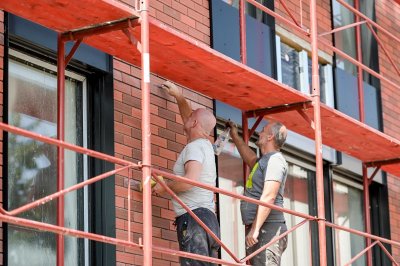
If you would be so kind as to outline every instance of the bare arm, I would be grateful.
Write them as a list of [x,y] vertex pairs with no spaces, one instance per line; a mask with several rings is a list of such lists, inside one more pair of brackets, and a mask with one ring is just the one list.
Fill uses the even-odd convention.
[[247,165],[251,168],[253,168],[253,167],[257,161],[257,156],[255,152],[249,147],[239,135],[238,132],[236,125],[232,122],[231,121],[226,124],[231,128],[230,133],[230,135],[238,150],[242,158]]
[[[249,233],[246,237],[246,242],[247,246],[251,247],[258,242],[258,238],[259,232],[262,226],[268,217],[271,211],[271,209],[267,207],[261,206],[259,204],[257,211],[256,217],[252,225],[251,231]],[[274,204],[277,194],[278,194],[281,183],[276,181],[265,181],[264,186],[263,192],[261,196],[260,201],[271,204]]]
[[[191,179],[191,180],[195,181],[199,179],[202,168],[202,164],[200,162],[196,161],[188,161],[185,165],[185,178]],[[176,193],[187,191],[193,187],[194,186],[189,184],[182,182],[171,181],[167,183],[170,188]]]
[[162,83],[162,88],[166,89],[167,92],[176,99],[183,122],[184,123],[187,121],[193,111],[192,110],[189,104],[189,103],[180,92],[176,85],[169,81],[166,81],[163,85]]
[[[199,179],[202,168],[202,164],[200,162],[192,160],[193,161],[188,161],[185,165],[185,173],[186,173],[184,177],[195,181]],[[179,182],[170,180],[166,182],[166,183],[170,189],[176,193],[187,191],[193,187],[194,186],[183,182]],[[160,184],[156,184],[152,190],[153,192],[157,194],[161,194],[166,193],[164,189]]]

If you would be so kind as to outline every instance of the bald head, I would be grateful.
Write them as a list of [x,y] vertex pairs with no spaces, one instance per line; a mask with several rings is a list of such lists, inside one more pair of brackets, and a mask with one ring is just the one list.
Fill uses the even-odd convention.
[[205,133],[210,134],[214,128],[216,124],[216,119],[212,112],[204,108],[198,108],[200,109],[196,109],[193,113],[194,118],[196,119]]
[[276,147],[280,149],[284,144],[286,140],[287,134],[287,130],[285,126],[281,123],[277,122],[273,122],[270,127],[270,132],[274,137]]

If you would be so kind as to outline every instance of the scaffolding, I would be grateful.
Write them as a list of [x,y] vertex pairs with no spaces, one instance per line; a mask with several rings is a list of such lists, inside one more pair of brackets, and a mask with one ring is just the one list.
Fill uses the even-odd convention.
[[[379,169],[400,177],[400,141],[374,129],[364,124],[364,111],[362,92],[362,71],[367,72],[396,88],[400,86],[361,63],[360,26],[366,24],[399,75],[399,70],[380,40],[374,28],[400,43],[398,38],[357,10],[359,0],[355,0],[355,9],[342,0],[336,1],[356,15],[355,23],[321,34],[317,33],[316,0],[310,0],[310,30],[304,29],[285,5],[284,0],[279,0],[291,19],[281,16],[253,0],[239,0],[240,24],[241,62],[236,61],[177,31],[149,16],[149,0],[135,1],[135,9],[111,0],[70,0],[65,6],[46,0],[0,1],[0,9],[30,20],[58,32],[58,110],[57,139],[49,138],[0,122],[0,129],[12,133],[57,146],[58,156],[57,192],[13,210],[0,209],[0,221],[50,232],[57,234],[57,266],[64,265],[64,235],[71,236],[143,250],[144,265],[152,265],[152,251],[227,265],[241,265],[274,242],[307,223],[318,223],[319,253],[320,265],[327,265],[326,242],[326,227],[345,231],[365,237],[367,241],[365,249],[345,265],[349,265],[367,252],[367,264],[372,265],[372,246],[379,245],[394,264],[398,265],[382,243],[400,247],[400,243],[371,234],[368,187]],[[215,99],[219,100],[242,110],[244,138],[247,142],[263,118],[281,121],[291,130],[315,140],[318,217],[285,209],[221,189],[196,182],[153,168],[151,162],[150,101],[150,64],[152,72]],[[166,185],[165,188],[221,245],[235,262],[231,262],[156,246],[152,242],[151,177],[158,179],[158,175],[243,200],[301,217],[303,221],[252,254],[242,259],[236,257],[179,199]],[[135,65],[141,67],[142,113],[142,161],[135,163],[64,142],[64,90],[65,68],[82,42]],[[131,221],[128,215],[128,239],[118,239],[64,227],[64,195],[68,193],[123,171],[128,171],[128,214],[131,210],[131,191],[130,182],[133,168],[142,170],[143,194],[143,241],[136,243],[131,240]],[[246,2],[262,10],[301,35],[311,43],[312,65],[312,89],[309,97],[246,66],[246,42],[244,6]],[[322,138],[327,145],[363,161],[363,169],[366,233],[327,222],[325,216],[322,164]],[[318,41],[358,67],[358,81],[360,122],[321,103],[320,98],[318,63]],[[64,188],[64,153],[65,149],[114,163],[117,168],[68,188]],[[352,27],[356,28],[357,48],[357,59],[353,58],[333,46],[321,37]],[[16,217],[21,213],[57,198],[57,226]],[[68,40],[76,42],[69,53],[65,55],[65,44]],[[248,122],[249,117],[257,117],[256,123],[249,131]],[[369,178],[367,167],[376,167],[374,172]],[[57,14],[65,14],[67,19],[60,20]],[[299,118],[304,118],[304,123],[299,123]],[[260,96],[249,98],[250,94]]]

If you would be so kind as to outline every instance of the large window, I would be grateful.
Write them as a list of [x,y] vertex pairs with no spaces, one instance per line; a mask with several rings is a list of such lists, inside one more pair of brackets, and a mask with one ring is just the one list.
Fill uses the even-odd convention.
[[[57,80],[55,66],[16,51],[10,49],[9,53],[8,124],[21,128],[52,138],[57,138]],[[57,147],[13,134],[8,134],[8,174],[7,178],[8,186],[8,209],[11,210],[55,192],[57,184]],[[56,234],[38,231],[12,225],[8,225],[8,265],[55,265],[56,257]],[[84,113],[86,81],[84,77],[68,72],[65,83],[66,94],[65,101],[65,141],[84,147],[86,143]],[[87,229],[86,189],[70,193],[65,196],[65,227],[79,229]],[[81,181],[86,175],[86,165],[84,156],[70,151],[65,151],[65,186],[68,187]],[[88,243],[76,238],[65,237],[65,265],[83,265]],[[56,225],[56,200],[19,214],[20,217]]]
[[[284,198],[284,207],[293,210],[307,214],[310,214],[309,202],[312,191],[309,192],[310,183],[315,178],[314,167],[286,155],[289,167],[288,177],[286,182]],[[221,228],[221,240],[240,258],[245,257],[245,231],[240,212],[240,200],[219,194],[219,212]],[[223,152],[218,157],[218,183],[220,188],[240,194],[244,192],[243,167],[242,160],[234,144],[230,143],[225,145]],[[304,225],[289,235],[288,240],[288,246],[282,258],[282,265],[305,266],[310,265],[312,260],[310,246],[311,242],[308,225]],[[285,213],[285,217],[288,228],[291,228],[303,220],[302,218],[296,217]],[[221,249],[222,259],[232,260],[229,255]],[[256,152],[259,152],[254,143],[250,143]]]
[[[336,175],[333,181],[333,213],[334,215],[333,220],[335,224],[364,232],[363,198],[362,187],[358,184],[351,182],[347,179]],[[335,249],[336,249],[335,257],[336,265],[343,265],[365,248],[365,240],[363,237],[340,230],[334,230]],[[353,265],[360,266],[365,265],[365,255],[364,255],[352,264]]]
[[[288,164],[289,168],[288,175],[285,187],[284,204],[284,208],[290,209],[301,213],[310,214],[309,198],[313,191],[309,191],[309,184],[315,177],[315,170],[309,165],[298,161],[294,159],[288,158]],[[288,247],[282,257],[282,265],[305,266],[311,265],[312,258],[310,248],[311,244],[309,224],[306,224],[299,228],[289,235],[288,240]],[[301,222],[303,218],[291,215],[285,213],[285,218],[288,228],[290,228]]]
[[[219,213],[221,228],[221,240],[240,258],[245,257],[245,229],[241,219],[240,206],[240,200],[220,194],[219,197]],[[240,194],[244,193],[244,187],[242,161],[233,143],[229,143],[222,153],[218,156],[218,183],[220,188]],[[230,255],[225,250],[221,249],[222,259],[231,260]]]
[[[275,58],[274,19],[261,11],[250,4],[246,4],[246,35],[247,65],[256,70],[274,78],[276,77]],[[210,0],[211,7],[212,23],[212,43],[214,49],[240,62],[240,40],[239,19],[238,0]],[[262,4],[273,10],[274,6],[274,1],[261,0]]]
[[[336,91],[336,104],[337,109],[356,119],[360,119],[359,109],[358,105],[359,101],[359,96],[357,86],[357,67],[346,59],[337,54],[335,58],[336,67],[335,71]],[[379,130],[382,129],[380,86],[379,80],[363,70],[363,83],[365,123]],[[361,25],[361,40],[362,62],[368,67],[379,73],[379,61],[377,43],[372,34],[369,30],[366,25]],[[356,29],[353,27],[335,33],[335,46],[356,60],[357,49],[356,38]],[[353,13],[335,0],[332,0],[332,6],[333,24],[335,28],[351,24],[355,22],[355,17]],[[360,1],[360,10],[370,18],[375,21],[375,0]],[[347,3],[354,6],[354,0],[346,0]]]
[[[296,49],[285,43],[280,41],[280,37],[277,37],[277,53],[281,55],[277,58],[278,72],[278,80],[287,85],[305,94],[309,95],[312,82],[311,78],[312,76],[312,65],[307,51]],[[320,97],[321,101],[329,106],[333,107],[334,105],[333,87],[332,68],[330,64],[323,64],[319,63],[320,87]]]

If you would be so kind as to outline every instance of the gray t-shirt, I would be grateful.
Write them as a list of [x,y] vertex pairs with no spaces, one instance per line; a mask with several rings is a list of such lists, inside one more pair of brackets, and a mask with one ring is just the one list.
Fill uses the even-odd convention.
[[[280,182],[280,187],[277,195],[274,204],[280,207],[283,207],[283,200],[284,188],[287,176],[288,169],[288,165],[281,152],[272,152],[262,156],[254,166],[246,182],[246,186],[244,195],[254,199],[259,200],[263,192],[265,181],[273,181]],[[252,224],[256,216],[258,205],[241,200],[241,212],[243,223],[246,225]],[[284,222],[284,216],[282,212],[274,210],[271,211],[265,222]]]
[[[205,184],[215,186],[216,182],[216,170],[214,153],[212,145],[208,139],[204,139],[197,139],[187,144],[180,154],[174,166],[173,171],[175,175],[181,176],[185,176],[185,164],[189,161],[199,161],[202,165],[202,170],[198,181],[199,181]],[[215,211],[214,204],[214,192],[194,186],[190,190],[176,194],[191,210],[202,207],[209,209],[213,212]],[[177,217],[187,212],[178,202],[173,199],[172,202]]]

